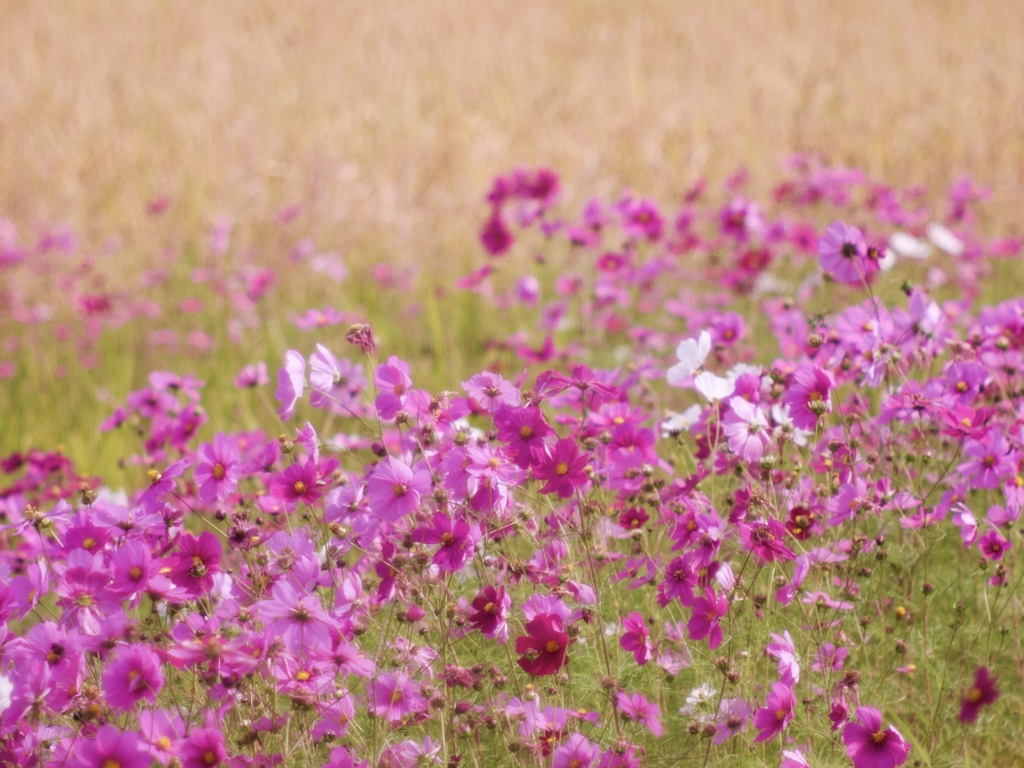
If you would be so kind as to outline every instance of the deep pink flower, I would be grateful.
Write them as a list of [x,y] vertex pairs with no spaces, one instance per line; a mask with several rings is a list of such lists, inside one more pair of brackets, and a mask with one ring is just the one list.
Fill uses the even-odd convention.
[[712,650],[718,647],[724,638],[719,622],[728,612],[728,599],[724,596],[716,596],[713,590],[708,589],[705,596],[696,599],[693,604],[692,615],[687,625],[688,635],[691,640],[699,640],[709,637],[709,646]]
[[207,531],[202,533],[198,538],[190,533],[182,535],[178,543],[178,552],[171,556],[171,568],[170,577],[174,584],[184,589],[193,596],[200,596],[208,593],[213,585],[214,575],[220,570],[219,565],[222,554],[222,547],[218,538],[212,533]]
[[176,490],[176,479],[181,476],[191,463],[189,459],[184,458],[173,463],[161,472],[155,469],[150,469],[147,474],[150,484],[140,495],[138,501],[139,505],[149,508],[159,502],[161,497]]
[[820,416],[831,411],[831,391],[835,384],[830,373],[817,366],[811,365],[804,365],[797,368],[791,376],[788,387],[783,395],[781,403],[789,408],[789,414],[794,426],[807,431],[814,431]]
[[545,419],[540,409],[536,407],[516,408],[503,407],[496,412],[494,419],[498,440],[506,443],[514,455],[516,464],[524,469],[543,460],[545,456],[545,438],[556,434]]
[[990,530],[980,537],[978,544],[980,550],[984,557],[990,560],[997,561],[1001,560],[1005,553],[1012,548],[1012,541],[1003,537],[998,530]]
[[491,256],[500,256],[506,253],[512,246],[514,239],[500,213],[499,209],[495,208],[480,232],[480,242]]
[[205,503],[224,502],[236,488],[240,472],[240,462],[238,448],[233,438],[218,432],[214,438],[214,442],[201,445],[197,452],[198,462],[194,472],[194,479],[198,486],[199,499]]
[[691,552],[687,552],[683,555],[674,558],[666,568],[662,591],[666,600],[679,599],[681,604],[687,607],[692,606],[695,599],[694,590],[698,583],[698,575],[699,565],[696,561],[696,556]]
[[301,502],[309,505],[314,503],[322,496],[324,484],[320,479],[319,464],[311,457],[303,463],[295,463],[289,466],[280,474],[273,477],[270,482],[268,490],[270,495],[275,498],[280,499],[291,505]]
[[111,725],[104,725],[96,733],[94,740],[85,740],[76,742],[73,749],[69,750],[67,764],[69,768],[109,768],[113,766],[120,768],[148,768],[151,762],[149,754],[141,748],[137,734],[131,731],[121,732]]
[[430,472],[426,470],[414,471],[411,467],[389,456],[378,464],[368,481],[369,509],[379,520],[390,523],[394,523],[417,509],[420,503],[421,496],[430,492],[432,482]]
[[784,683],[780,682],[773,684],[771,693],[767,697],[766,706],[757,710],[754,716],[754,726],[760,729],[758,736],[754,739],[755,743],[772,740],[784,730],[794,718],[794,711],[796,699],[793,689]]
[[414,536],[414,540],[433,545],[441,544],[431,560],[443,571],[453,572],[461,570],[472,557],[475,547],[481,536],[480,525],[467,523],[463,518],[450,519],[446,514],[438,512],[432,516],[432,527],[419,529]]
[[130,645],[119,650],[113,662],[108,663],[102,678],[104,696],[111,705],[120,709],[129,710],[140,700],[145,699],[152,704],[163,685],[163,677],[159,658],[154,651],[145,645]]
[[846,746],[848,755],[856,768],[894,768],[904,763],[908,757],[911,747],[893,726],[883,730],[881,713],[876,709],[868,707],[859,707],[856,711],[856,717],[859,723],[849,722],[843,728],[843,741]]
[[217,728],[204,728],[193,731],[183,743],[181,749],[181,756],[183,768],[216,768],[227,763],[228,757],[225,748],[223,735]]
[[624,650],[632,652],[638,665],[645,665],[653,655],[653,646],[650,639],[650,634],[643,616],[636,611],[621,620],[626,631],[620,639],[620,645]]
[[583,486],[589,479],[583,469],[587,466],[587,457],[580,454],[575,441],[570,438],[563,438],[557,442],[546,458],[533,467],[533,472],[535,479],[548,481],[539,491],[544,494],[556,493],[562,498],[570,498],[574,493],[576,488]]
[[770,518],[766,520],[757,520],[749,524],[743,524],[740,528],[744,550],[751,551],[760,559],[765,562],[771,562],[793,560],[795,556],[794,552],[784,544],[786,536],[786,527],[777,520]]
[[996,686],[996,679],[991,676],[986,666],[976,669],[974,683],[963,697],[959,716],[961,723],[972,723],[976,721],[982,707],[993,703],[999,698],[1000,692]]
[[542,676],[555,674],[568,663],[567,649],[570,643],[568,635],[565,633],[562,618],[551,614],[537,614],[525,627],[528,635],[516,638],[516,652],[522,655],[518,662],[519,666],[530,675]]
[[500,643],[506,643],[508,636],[507,613],[512,604],[512,600],[503,587],[485,586],[473,600],[471,606],[473,610],[468,619],[470,624],[479,629],[486,638],[491,639],[497,638]]

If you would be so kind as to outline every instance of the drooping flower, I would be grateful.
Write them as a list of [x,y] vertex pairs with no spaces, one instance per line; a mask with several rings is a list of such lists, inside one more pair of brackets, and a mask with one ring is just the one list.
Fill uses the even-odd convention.
[[795,645],[789,631],[785,629],[782,635],[772,634],[772,642],[766,646],[766,654],[778,660],[778,670],[781,682],[791,687],[795,685],[800,680],[800,667],[797,657]]
[[991,676],[987,667],[979,667],[976,671],[973,685],[966,693],[962,700],[959,718],[962,723],[972,723],[976,721],[982,707],[993,703],[1000,697],[1000,692],[996,686],[996,679]]
[[516,652],[522,655],[518,662],[519,666],[527,673],[534,676],[554,675],[568,663],[567,650],[570,642],[560,616],[549,614],[537,614],[525,627],[527,635],[516,638]]
[[755,743],[772,740],[784,730],[794,718],[794,711],[796,699],[793,689],[784,683],[780,682],[773,684],[772,689],[767,698],[765,707],[758,709],[754,716],[754,726],[760,729],[758,736],[754,739]]
[[620,639],[620,645],[624,650],[632,652],[637,664],[643,666],[651,659],[654,650],[650,638],[650,634],[643,616],[637,612],[633,612],[621,620],[626,631]]
[[859,707],[856,711],[856,717],[859,722],[847,722],[843,729],[843,741],[846,746],[848,755],[856,768],[894,768],[904,763],[909,755],[911,748],[894,726],[882,730],[882,714],[876,709],[869,707]]

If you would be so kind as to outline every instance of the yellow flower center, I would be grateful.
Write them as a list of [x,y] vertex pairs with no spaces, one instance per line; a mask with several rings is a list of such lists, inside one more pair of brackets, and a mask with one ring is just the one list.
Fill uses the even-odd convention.
[[885,740],[886,736],[885,732],[877,732],[872,735],[872,739],[875,744],[882,744]]
[[306,490],[306,484],[302,481],[296,481],[293,486],[294,490],[297,495],[303,495]]
[[394,496],[399,497],[403,497],[407,493],[407,489],[406,485],[400,483],[393,485],[393,492]]
[[162,474],[158,471],[154,469],[150,469],[147,473],[147,476],[151,484],[155,484],[157,482],[162,478]]
[[496,613],[496,607],[494,602],[488,602],[484,608],[484,613],[492,614]]
[[171,747],[171,739],[167,736],[162,736],[157,739],[155,743],[158,748],[165,751]]
[[77,597],[76,602],[78,606],[84,608],[92,606],[93,601],[91,596],[86,594],[82,594]]
[[778,709],[775,714],[777,721],[782,721],[786,718],[787,714],[787,710]]
[[223,479],[226,471],[224,467],[221,463],[218,463],[213,466],[212,473],[213,477],[217,480]]
[[560,647],[558,642],[554,640],[549,640],[546,644],[546,649],[548,653],[556,653]]
[[520,428],[520,435],[522,439],[528,439],[533,436],[534,432],[532,428],[528,424]]
[[103,764],[103,768],[121,768],[121,764],[118,760],[112,759],[107,759]]
[[982,693],[981,689],[975,686],[971,688],[967,695],[967,700],[972,703],[976,703],[981,700],[983,694]]
[[133,566],[129,571],[129,575],[131,579],[137,581],[142,577],[143,572],[141,567],[137,566]]
[[454,539],[453,535],[447,532],[441,535],[441,543],[445,546],[449,546],[453,543]]
[[296,679],[300,681],[306,681],[310,679],[311,675],[307,670],[299,670],[296,675]]
[[87,550],[91,550],[97,545],[97,541],[93,537],[88,537],[82,542],[82,547]]
[[569,467],[566,462],[559,462],[555,468],[555,474],[559,476],[563,476],[568,473]]

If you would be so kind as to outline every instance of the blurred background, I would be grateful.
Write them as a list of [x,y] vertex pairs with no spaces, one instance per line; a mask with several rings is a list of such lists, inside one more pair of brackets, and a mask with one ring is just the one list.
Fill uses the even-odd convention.
[[[241,396],[232,383],[241,366],[265,360],[272,376],[289,346],[308,353],[316,340],[344,350],[344,330],[352,319],[372,321],[385,354],[401,355],[417,366],[417,384],[446,389],[496,360],[493,343],[529,326],[452,287],[453,280],[488,262],[478,240],[492,178],[520,165],[551,167],[561,176],[565,216],[576,216],[589,197],[616,199],[626,188],[675,211],[685,190],[702,176],[715,186],[742,167],[752,174],[744,195],[766,200],[788,155],[807,151],[899,187],[923,184],[934,202],[964,173],[993,191],[979,227],[988,234],[1019,235],[1024,165],[1024,7],[1016,0],[932,0],[813,2],[520,0],[515,3],[220,0],[208,3],[0,0],[0,264],[0,371],[1,451],[60,445],[89,471],[108,473],[129,445],[97,434],[97,427],[153,369],[197,374],[209,382],[203,399],[213,422],[279,428],[270,386]],[[345,312],[341,325],[301,331],[295,320],[309,309]]]
[[0,214],[28,230],[39,222],[66,221],[79,231],[130,236],[149,200],[166,196],[182,216],[209,223],[219,214],[268,216],[283,206],[301,203],[306,229],[353,258],[364,252],[393,259],[448,261],[473,244],[491,177],[517,164],[549,165],[562,175],[568,201],[632,187],[669,205],[700,174],[716,180],[744,165],[766,186],[787,154],[806,149],[898,184],[924,183],[941,193],[958,174],[968,173],[994,190],[992,213],[1011,222],[1019,207],[1024,161],[1024,5],[1004,0],[935,0],[811,2],[521,0],[515,3],[351,2],[69,3],[3,1],[0,28]]

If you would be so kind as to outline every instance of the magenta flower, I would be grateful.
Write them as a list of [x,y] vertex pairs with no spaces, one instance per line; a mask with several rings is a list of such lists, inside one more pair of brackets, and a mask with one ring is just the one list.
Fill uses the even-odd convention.
[[138,504],[144,507],[150,507],[160,500],[163,495],[174,492],[176,488],[176,479],[181,476],[190,465],[190,460],[185,458],[171,464],[162,472],[152,468],[147,472],[150,485],[139,495]]
[[414,540],[432,545],[441,544],[440,548],[435,553],[432,560],[442,571],[452,572],[461,570],[472,557],[475,547],[481,536],[480,525],[466,523],[464,519],[458,518],[454,520],[439,512],[432,516],[432,527],[420,529],[414,535]]
[[788,387],[782,397],[781,404],[788,407],[790,417],[795,427],[809,431],[814,431],[818,420],[823,414],[831,412],[831,391],[835,384],[831,374],[817,366],[811,365],[804,365],[797,368],[791,376]]
[[540,409],[536,407],[516,408],[503,407],[496,412],[494,419],[498,440],[506,443],[515,457],[515,464],[524,469],[540,463],[545,457],[545,439],[556,434],[545,419]]
[[373,683],[369,698],[368,707],[371,714],[384,718],[391,723],[398,723],[407,717],[427,710],[428,704],[407,675],[400,673],[396,675],[389,673],[383,673]]
[[1005,553],[1012,548],[1012,541],[1003,537],[998,530],[990,530],[981,536],[978,542],[979,549],[984,557],[993,561],[998,561],[1002,559]]
[[491,256],[500,256],[506,253],[512,246],[514,239],[503,219],[498,209],[495,209],[484,225],[480,233],[480,242]]
[[859,723],[849,722],[843,728],[843,741],[847,749],[847,753],[855,768],[894,768],[904,763],[908,757],[911,747],[893,726],[883,730],[881,713],[876,709],[868,707],[859,707],[856,711],[856,717]]
[[555,674],[568,663],[567,650],[570,643],[568,636],[565,632],[562,617],[550,614],[537,614],[525,627],[528,635],[516,638],[516,652],[522,655],[518,662],[519,666],[527,673],[534,676],[543,676]]
[[744,550],[751,551],[760,559],[765,562],[769,562],[793,560],[795,556],[794,552],[783,543],[786,537],[786,528],[782,523],[774,519],[761,519],[740,527]]
[[396,522],[418,508],[421,496],[430,492],[432,482],[430,472],[426,470],[414,471],[411,467],[389,456],[378,464],[368,481],[369,509],[380,520],[390,523]]
[[392,419],[398,411],[405,407],[407,394],[413,385],[408,364],[396,357],[391,355],[386,363],[378,367],[375,376],[375,382],[378,389],[375,405],[381,419]]
[[285,358],[285,365],[278,371],[278,385],[274,395],[281,404],[278,413],[280,418],[285,422],[292,417],[296,405],[303,392],[305,385],[305,361],[302,355],[294,350],[287,350]]
[[694,590],[698,583],[698,575],[699,565],[696,561],[696,556],[691,552],[687,552],[671,560],[665,572],[665,580],[662,586],[662,592],[667,601],[678,598],[683,606],[689,607],[693,605],[695,598]]
[[284,501],[290,506],[300,502],[310,505],[314,503],[322,496],[324,484],[320,480],[319,464],[311,457],[301,464],[297,463],[290,465],[280,474],[273,477],[269,484],[268,491],[271,496]]
[[1004,478],[1015,474],[1017,457],[1010,454],[1010,445],[1000,432],[992,431],[982,440],[968,440],[963,453],[970,458],[958,466],[957,471],[972,479],[972,487],[976,489],[993,489],[998,488]]
[[225,748],[223,735],[217,728],[204,728],[193,731],[183,743],[181,749],[181,756],[183,768],[216,768],[227,763],[228,757]]
[[199,487],[198,491],[199,499],[205,503],[223,502],[235,491],[240,473],[240,462],[238,449],[234,439],[221,433],[215,435],[213,443],[204,443],[197,451],[198,462],[194,472],[194,479]]
[[57,604],[62,608],[61,623],[66,626],[76,626],[83,634],[90,635],[94,634],[100,629],[100,621],[103,605],[111,600],[115,604],[119,601],[116,595],[109,593],[106,588],[110,581],[110,575],[104,564],[103,554],[98,553],[93,555],[83,549],[76,549],[68,555],[65,570],[62,577],[58,578],[55,590],[61,597]]
[[632,652],[637,664],[643,666],[651,659],[654,650],[650,638],[650,634],[643,616],[636,611],[621,620],[626,631],[620,639],[620,645],[624,650]]
[[724,638],[719,622],[728,612],[728,599],[724,596],[716,596],[713,590],[708,589],[705,596],[696,599],[693,604],[693,613],[687,625],[688,635],[691,640],[699,640],[709,637],[709,646],[712,650],[718,647]]
[[182,535],[178,543],[178,552],[171,556],[171,569],[170,576],[174,584],[182,588],[192,595],[197,597],[208,593],[212,587],[214,575],[220,570],[219,565],[222,553],[222,547],[217,537],[212,532],[203,532],[198,538],[190,533]]
[[754,726],[760,729],[758,736],[754,739],[755,743],[772,740],[782,732],[794,718],[794,711],[796,699],[793,689],[784,683],[780,682],[773,684],[771,693],[767,697],[766,706],[757,710],[754,716]]
[[832,276],[837,282],[845,284],[859,284],[869,270],[867,262],[867,246],[862,234],[858,228],[836,221],[828,227],[824,236],[820,239],[818,248],[821,267],[825,273]]
[[512,604],[512,600],[503,587],[485,586],[473,600],[471,606],[473,611],[468,618],[470,624],[481,631],[485,638],[492,639],[497,638],[501,644],[508,640],[507,614]]
[[587,466],[587,456],[579,454],[575,441],[570,438],[564,438],[558,441],[547,457],[532,468],[535,479],[548,481],[539,491],[544,494],[556,493],[562,498],[570,498],[574,493],[576,488],[583,486],[589,479],[583,469]]
[[130,645],[118,651],[115,660],[107,665],[102,677],[103,693],[108,703],[119,709],[129,710],[139,701],[145,699],[152,704],[163,685],[163,677],[159,658],[154,651],[145,645]]
[[987,667],[979,667],[975,673],[974,685],[967,691],[962,701],[959,718],[962,723],[972,723],[976,721],[983,706],[994,703],[1000,697],[1000,692],[996,686],[996,679],[991,677]]
[[68,768],[110,768],[115,765],[119,768],[148,768],[151,762],[149,754],[141,748],[138,735],[131,731],[121,732],[111,725],[104,725],[96,732],[95,739],[76,742],[73,749],[68,751]]
[[658,704],[650,702],[643,696],[639,694],[628,694],[624,692],[618,692],[615,697],[616,707],[627,718],[647,726],[655,737],[662,737],[663,729],[660,720],[660,708]]

